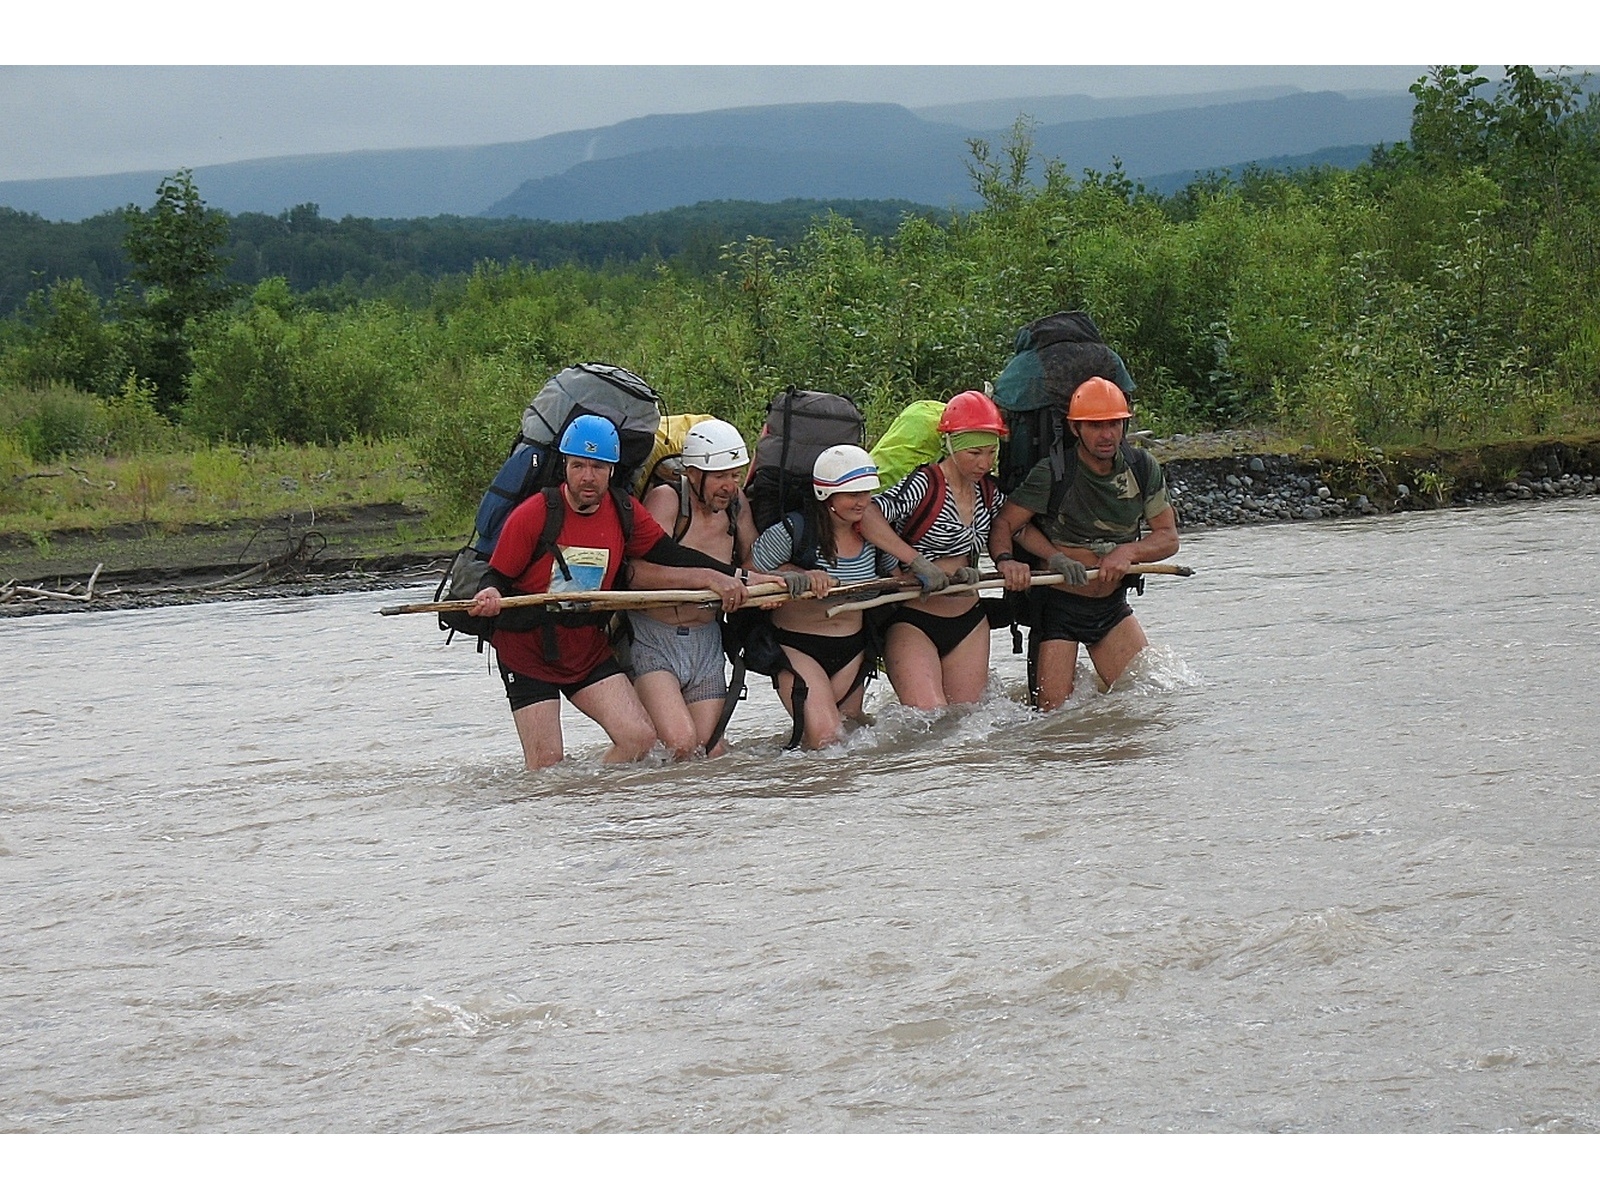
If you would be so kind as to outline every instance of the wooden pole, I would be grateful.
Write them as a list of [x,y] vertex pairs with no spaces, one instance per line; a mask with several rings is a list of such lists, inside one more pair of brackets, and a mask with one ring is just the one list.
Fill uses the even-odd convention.
[[[883,595],[883,596],[831,606],[826,611],[826,616],[831,617],[844,613],[861,611],[918,598],[916,594]],[[1004,578],[996,573],[982,577],[978,583],[952,585],[930,595],[953,595],[1004,588]],[[1173,564],[1156,563],[1135,565],[1127,569],[1127,574],[1145,574],[1187,577],[1194,575],[1193,568]],[[1065,583],[1063,575],[1050,573],[1036,573],[1031,576],[1030,586],[1046,586]],[[1090,568],[1085,571],[1088,579],[1092,580],[1098,577],[1098,569]]]
[[[502,608],[543,606],[590,611],[618,611],[678,604],[720,605],[721,597],[713,589],[646,590],[602,589],[503,596]],[[423,613],[467,612],[474,602],[469,599],[406,604],[379,609],[380,615],[387,616]],[[887,589],[916,591],[916,584],[894,579],[876,579],[834,586],[829,597],[876,593]],[[751,584],[747,589],[750,598],[741,607],[755,607],[796,598],[816,598],[808,591],[800,597],[790,597],[784,583]]]

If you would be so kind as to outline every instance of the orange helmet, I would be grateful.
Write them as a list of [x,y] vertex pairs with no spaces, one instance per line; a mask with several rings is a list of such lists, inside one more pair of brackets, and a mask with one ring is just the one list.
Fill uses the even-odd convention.
[[992,399],[981,392],[969,390],[955,395],[946,404],[937,426],[937,431],[942,434],[965,432],[982,432],[1004,436],[1007,430],[999,409]]
[[1068,421],[1099,421],[1132,418],[1125,394],[1116,384],[1102,377],[1094,376],[1082,383],[1072,394],[1068,406],[1067,417]]

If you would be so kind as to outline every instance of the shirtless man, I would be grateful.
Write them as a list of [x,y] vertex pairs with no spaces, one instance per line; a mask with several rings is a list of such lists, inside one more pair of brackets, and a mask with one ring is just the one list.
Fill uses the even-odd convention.
[[[702,748],[711,758],[725,752],[725,715],[731,715],[719,609],[701,604],[677,604],[631,613],[633,636],[631,674],[636,692],[653,723],[660,740],[677,758],[687,758]],[[728,422],[710,418],[688,429],[681,457],[683,476],[677,483],[653,487],[645,497],[645,508],[682,548],[702,554],[715,569],[735,574],[742,584],[780,582],[780,576],[753,573],[745,568],[757,534],[739,485],[750,455],[738,430]],[[664,568],[638,560],[631,564],[631,586],[643,590],[665,585]]]

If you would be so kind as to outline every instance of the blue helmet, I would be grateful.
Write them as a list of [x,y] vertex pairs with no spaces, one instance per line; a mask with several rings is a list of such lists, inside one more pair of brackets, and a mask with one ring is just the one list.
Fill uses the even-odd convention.
[[601,415],[585,414],[577,417],[568,425],[561,438],[558,448],[562,454],[616,464],[620,459],[620,441],[616,425]]

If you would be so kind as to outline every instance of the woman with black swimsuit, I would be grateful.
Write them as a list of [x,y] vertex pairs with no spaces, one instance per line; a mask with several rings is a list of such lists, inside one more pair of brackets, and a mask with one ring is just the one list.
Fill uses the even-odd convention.
[[757,539],[750,558],[758,571],[805,570],[811,578],[812,599],[794,600],[772,611],[778,644],[783,645],[790,669],[779,670],[774,680],[780,699],[793,717],[797,697],[802,707],[797,724],[804,747],[816,749],[839,740],[845,719],[860,721],[867,673],[867,642],[861,613],[853,612],[829,618],[824,600],[833,584],[863,581],[877,578],[877,548],[861,533],[861,517],[872,508],[872,493],[879,483],[873,459],[860,446],[840,445],[822,451],[813,470],[814,501],[765,530]]
[[[981,392],[967,391],[948,400],[938,426],[946,455],[938,462],[916,470],[874,500],[872,509],[861,521],[864,535],[902,563],[920,554],[957,582],[975,582],[980,551],[987,546],[989,529],[1005,498],[992,481],[984,482],[993,468],[1004,424],[996,404]],[[976,592],[914,599],[895,606],[885,628],[883,660],[900,702],[926,711],[980,699],[987,684],[991,631]]]

